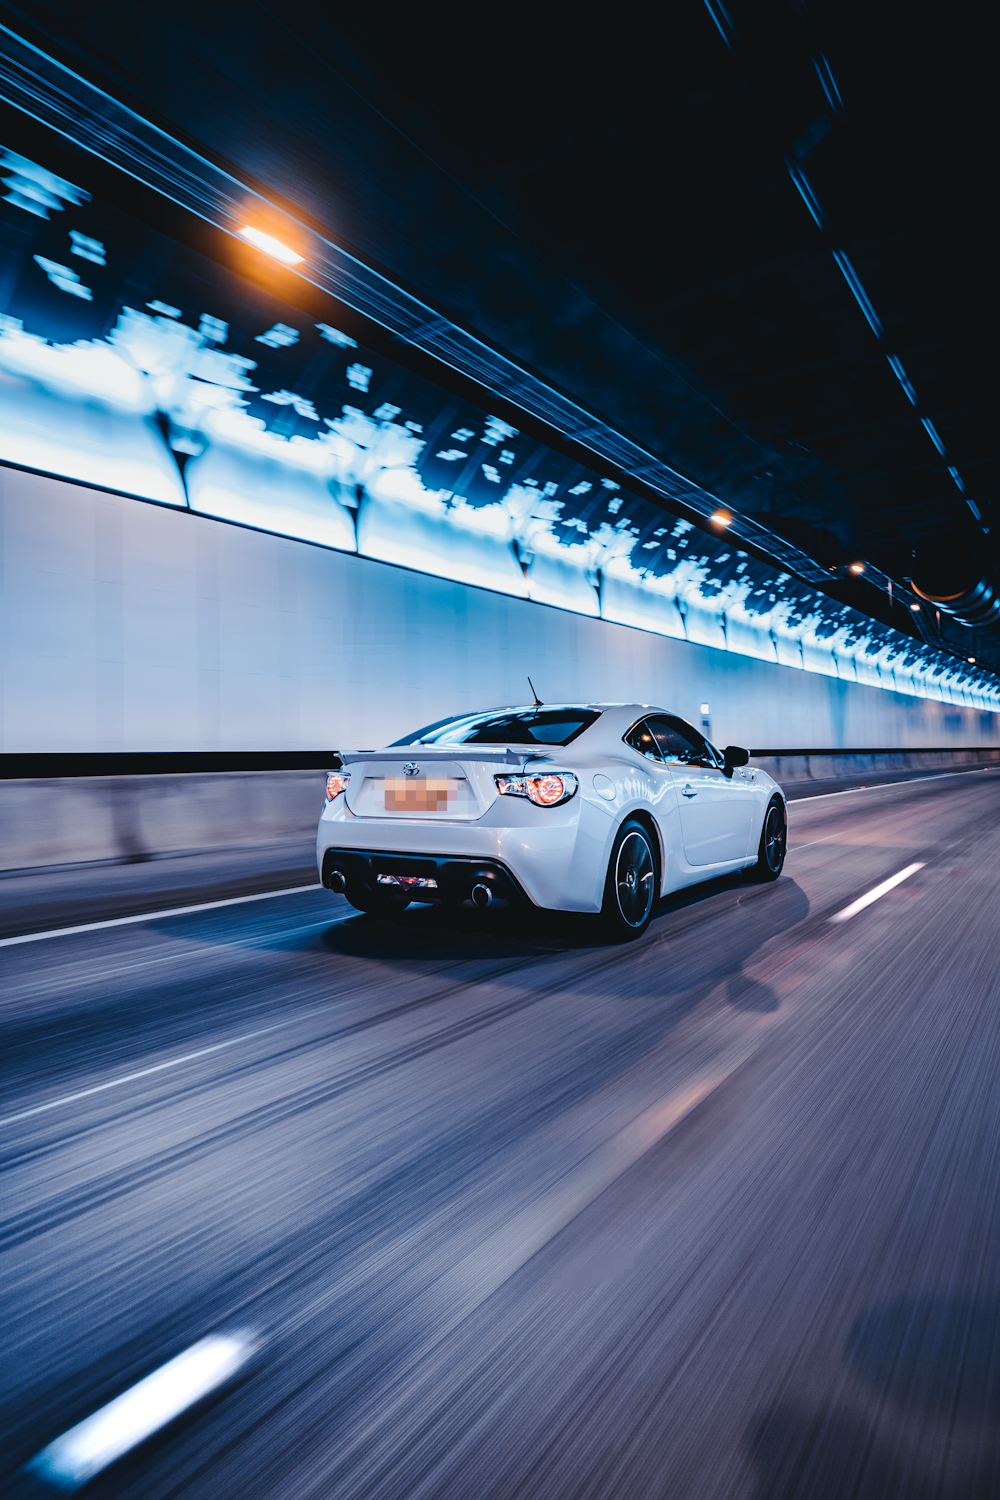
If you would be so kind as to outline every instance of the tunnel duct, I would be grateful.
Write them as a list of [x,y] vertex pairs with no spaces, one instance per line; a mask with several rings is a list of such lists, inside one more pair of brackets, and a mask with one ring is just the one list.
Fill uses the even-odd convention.
[[954,543],[924,547],[917,553],[910,584],[920,597],[960,623],[970,627],[990,628],[1000,634],[1000,593],[995,582],[989,577],[973,551],[965,545]]

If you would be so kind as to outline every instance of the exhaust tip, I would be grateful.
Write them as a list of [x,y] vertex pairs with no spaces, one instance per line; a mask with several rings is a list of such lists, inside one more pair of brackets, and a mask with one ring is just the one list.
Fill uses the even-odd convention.
[[485,908],[489,906],[493,899],[493,894],[491,889],[485,884],[479,883],[472,888],[471,897],[473,904],[479,908]]
[[346,876],[340,869],[334,869],[330,871],[328,879],[328,888],[334,892],[343,894],[346,890]]

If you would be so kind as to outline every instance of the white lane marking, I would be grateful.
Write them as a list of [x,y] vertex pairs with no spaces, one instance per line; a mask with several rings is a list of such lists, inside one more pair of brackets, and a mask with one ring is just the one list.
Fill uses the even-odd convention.
[[820,839],[808,842],[801,845],[789,846],[787,852],[789,853],[825,842],[841,836],[839,829],[838,832]]
[[323,889],[320,883],[314,884],[182,907],[148,912],[142,914],[0,939],[0,947],[10,946],[76,934],[211,910]]
[[[0,1127],[21,1121],[62,1106],[176,1067],[295,1024],[322,1013],[327,1007],[320,1007],[256,1030],[137,1071],[5,1117],[0,1117]],[[357,913],[351,912],[320,925],[331,925],[348,920]]]
[[256,1348],[256,1340],[249,1334],[207,1336],[47,1445],[26,1467],[27,1472],[62,1492],[74,1491],[230,1378],[246,1361]]
[[921,782],[971,774],[977,771],[988,771],[996,767],[987,765],[949,773],[940,773],[870,786],[851,788],[845,788],[835,792],[786,799],[787,805],[849,794],[856,794],[863,791],[881,790]]
[[[0,1118],[0,1126],[11,1124],[100,1093],[176,1067],[291,1025],[294,1021],[290,1019],[258,1030],[134,1072],[8,1116]],[[315,1012],[310,1012],[294,1020],[305,1019]]]
[[844,922],[868,906],[925,866],[922,861],[910,865],[862,896],[838,913],[832,916],[829,920],[835,923]]
[[[721,1085],[757,1050],[756,1043],[738,1048],[725,1063],[647,1109],[598,1148],[538,1203],[531,1204],[465,1255],[423,1294],[422,1301],[445,1294],[449,1312],[447,1327],[458,1324]],[[30,1474],[64,1492],[75,1490],[229,1378],[262,1343],[260,1335],[243,1333],[205,1338],[49,1444],[25,1467]],[[343,1294],[342,1286],[329,1287],[278,1326],[283,1335],[313,1320],[318,1311]]]

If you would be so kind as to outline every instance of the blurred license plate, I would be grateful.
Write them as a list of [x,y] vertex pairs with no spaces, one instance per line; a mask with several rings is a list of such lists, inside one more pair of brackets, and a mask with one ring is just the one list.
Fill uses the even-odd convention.
[[387,812],[430,812],[445,811],[456,806],[458,799],[458,780],[443,777],[409,778],[396,778],[386,777],[384,785],[384,807]]

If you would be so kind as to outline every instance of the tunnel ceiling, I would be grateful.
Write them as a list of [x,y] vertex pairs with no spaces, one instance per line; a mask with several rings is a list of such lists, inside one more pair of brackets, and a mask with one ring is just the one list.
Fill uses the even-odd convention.
[[314,217],[345,244],[528,366],[740,511],[752,515],[830,570],[829,592],[862,610],[1000,668],[1000,636],[924,611],[918,620],[846,566],[861,560],[903,584],[934,546],[969,546],[987,575],[997,572],[992,283],[988,246],[991,53],[983,14],[769,0],[757,5],[694,0],[659,11],[551,13],[523,6],[485,14],[454,5],[385,13],[301,3],[293,12],[226,2],[205,10],[183,0],[165,14],[101,0],[84,10],[60,0],[23,10],[0,0],[0,18],[117,95]]

